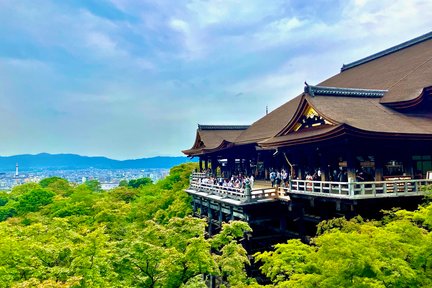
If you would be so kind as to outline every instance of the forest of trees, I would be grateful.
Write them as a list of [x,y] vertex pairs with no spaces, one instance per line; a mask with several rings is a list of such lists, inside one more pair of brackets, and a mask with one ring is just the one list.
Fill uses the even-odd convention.
[[[428,200],[417,210],[412,212],[401,210],[387,211],[381,220],[366,221],[359,217],[349,220],[340,218],[319,223],[318,233],[308,245],[296,239],[276,245],[273,250],[256,254],[250,258],[241,244],[244,233],[251,230],[245,222],[235,221],[225,224],[220,233],[212,237],[207,237],[205,220],[192,217],[189,197],[183,190],[187,187],[190,173],[197,165],[189,163],[172,168],[168,177],[154,184],[147,179],[123,183],[119,188],[102,192],[96,180],[75,186],[61,178],[53,177],[42,180],[39,184],[29,183],[15,187],[10,193],[0,193],[0,287],[206,287],[205,282],[209,275],[216,276],[221,286],[232,287],[432,287],[432,205]],[[246,269],[252,259],[271,284],[260,284],[246,274]]]

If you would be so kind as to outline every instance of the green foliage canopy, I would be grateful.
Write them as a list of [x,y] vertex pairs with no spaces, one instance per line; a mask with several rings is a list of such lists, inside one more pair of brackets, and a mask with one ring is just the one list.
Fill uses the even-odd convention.
[[196,168],[196,164],[190,163],[174,167],[168,177],[154,184],[145,179],[136,181],[136,187],[124,186],[105,192],[100,191],[99,182],[91,180],[82,185],[72,186],[66,180],[56,177],[45,179],[38,184],[30,183],[15,187],[10,194],[0,193],[0,270],[0,287],[205,287],[202,275],[219,275],[225,277],[228,285],[235,285],[247,277],[243,265],[249,262],[244,249],[238,242],[249,228],[245,223],[235,222],[225,225],[220,235],[212,238],[206,237],[206,220],[190,217],[190,199],[184,190],[187,186],[190,172]]
[[256,260],[262,262],[261,271],[278,287],[432,287],[432,233],[430,224],[432,220],[432,204],[426,204],[413,213],[405,210],[387,212],[387,216],[382,221],[365,221],[359,217],[348,221],[342,218],[321,222],[318,228],[320,234],[315,237],[310,245],[302,243],[298,240],[291,240],[284,244],[277,244],[274,251],[269,251],[255,254]]

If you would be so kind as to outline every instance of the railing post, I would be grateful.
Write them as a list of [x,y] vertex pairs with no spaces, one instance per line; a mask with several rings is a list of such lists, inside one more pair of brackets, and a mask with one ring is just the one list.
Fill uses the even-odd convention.
[[250,181],[247,179],[246,178],[245,185],[245,190],[244,188],[245,198],[246,196],[245,202],[251,202],[252,200],[252,190],[250,185]]
[[354,196],[354,182],[352,182],[352,179],[349,179],[348,186],[348,191],[349,189],[348,195],[353,196]]

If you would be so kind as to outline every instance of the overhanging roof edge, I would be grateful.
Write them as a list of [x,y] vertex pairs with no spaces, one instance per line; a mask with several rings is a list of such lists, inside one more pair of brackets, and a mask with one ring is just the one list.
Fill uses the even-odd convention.
[[397,45],[381,51],[348,64],[344,64],[341,68],[341,72],[342,72],[355,67],[374,60],[379,58],[396,52],[417,44],[432,39],[432,32],[428,32],[428,33],[402,43]]

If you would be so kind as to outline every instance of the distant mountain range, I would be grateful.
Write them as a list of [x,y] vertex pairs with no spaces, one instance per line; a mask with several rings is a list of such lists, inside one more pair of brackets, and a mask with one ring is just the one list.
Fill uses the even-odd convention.
[[15,171],[15,165],[18,163],[20,170],[49,169],[83,169],[88,168],[111,169],[125,169],[130,168],[134,169],[149,168],[170,168],[182,163],[194,161],[186,157],[175,157],[161,156],[149,158],[145,158],[126,160],[115,160],[105,157],[96,157],[82,156],[74,154],[54,154],[43,153],[39,154],[33,155],[28,154],[11,156],[0,156],[0,171]]

